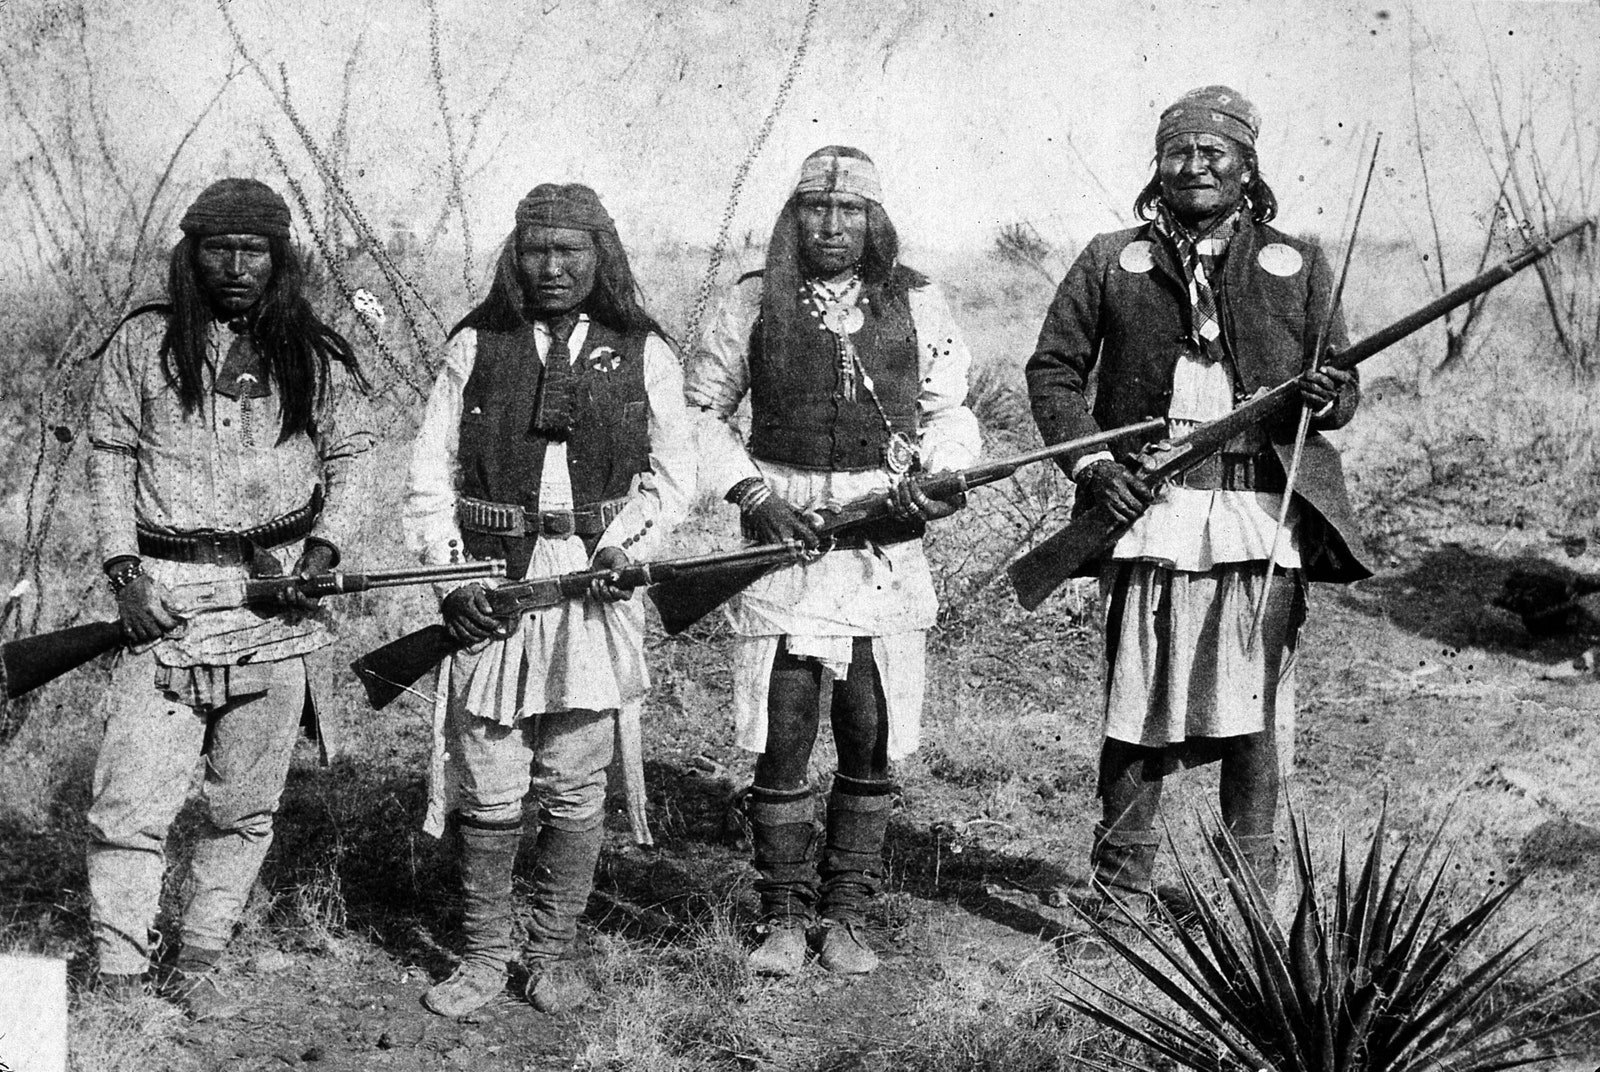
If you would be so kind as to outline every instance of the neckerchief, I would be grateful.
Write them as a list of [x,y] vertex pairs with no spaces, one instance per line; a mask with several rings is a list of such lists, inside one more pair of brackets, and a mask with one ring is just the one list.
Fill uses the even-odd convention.
[[1191,312],[1191,341],[1200,352],[1214,359],[1216,355],[1211,349],[1216,346],[1221,334],[1220,317],[1210,280],[1220,268],[1220,263],[1239,224],[1239,216],[1237,208],[1203,236],[1194,236],[1171,216],[1166,206],[1158,203],[1154,225],[1157,232],[1167,238],[1173,246],[1186,278]]
[[544,362],[544,368],[530,430],[549,439],[564,441],[570,435],[578,370],[573,369],[568,341],[578,321],[578,314],[570,314],[548,323],[550,340]]

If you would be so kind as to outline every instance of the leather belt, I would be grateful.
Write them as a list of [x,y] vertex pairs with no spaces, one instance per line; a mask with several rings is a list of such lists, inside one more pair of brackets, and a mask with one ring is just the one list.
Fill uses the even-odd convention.
[[1236,490],[1269,493],[1282,493],[1286,487],[1286,479],[1276,455],[1271,453],[1252,454],[1223,452],[1210,456],[1175,481],[1179,486],[1203,490]]
[[581,537],[601,535],[628,502],[626,498],[611,499],[571,510],[531,510],[516,504],[497,503],[458,495],[456,515],[458,524],[463,531],[502,537],[525,538],[542,536],[561,537],[576,535]]
[[183,563],[228,566],[253,566],[257,550],[293,543],[309,535],[321,511],[323,503],[322,489],[318,485],[304,506],[257,526],[241,531],[203,529],[180,532],[161,532],[141,524],[135,525],[139,551],[142,556]]

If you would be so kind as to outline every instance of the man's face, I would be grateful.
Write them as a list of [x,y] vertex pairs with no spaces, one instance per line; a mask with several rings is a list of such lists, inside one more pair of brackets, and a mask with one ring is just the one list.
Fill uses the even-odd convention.
[[573,310],[588,297],[594,286],[598,263],[598,254],[592,234],[584,230],[538,226],[525,226],[519,229],[517,254],[526,308],[531,315],[541,319],[559,316]]
[[270,240],[265,235],[229,234],[201,238],[196,253],[196,267],[201,287],[214,312],[222,316],[233,317],[250,311],[262,298],[272,277],[273,265]]
[[800,249],[804,268],[810,275],[830,278],[848,272],[860,262],[864,252],[867,235],[868,201],[854,193],[803,193],[796,202],[800,229]]
[[1241,203],[1245,185],[1253,178],[1242,147],[1226,137],[1208,133],[1186,133],[1169,138],[1161,147],[1158,159],[1158,174],[1162,198],[1172,212],[1189,228],[1200,229],[1215,223]]

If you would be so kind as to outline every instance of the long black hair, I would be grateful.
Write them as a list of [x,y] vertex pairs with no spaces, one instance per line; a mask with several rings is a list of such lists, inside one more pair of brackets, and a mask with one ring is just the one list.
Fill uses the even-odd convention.
[[[1249,208],[1250,217],[1257,223],[1267,223],[1276,217],[1278,209],[1276,196],[1263,176],[1254,149],[1235,142],[1236,146],[1240,149],[1252,177],[1243,187],[1244,198]],[[1161,198],[1161,187],[1158,160],[1150,180],[1137,196],[1134,203],[1134,211],[1136,218],[1149,221],[1155,217],[1157,204]]]
[[[304,295],[305,269],[287,238],[268,237],[273,269],[263,297],[246,315],[250,339],[263,359],[263,374],[277,392],[282,415],[279,444],[297,434],[315,431],[315,409],[325,400],[332,361],[340,362],[362,391],[369,388],[348,340],[319,318]],[[214,315],[195,268],[198,243],[187,235],[175,245],[169,261],[168,292],[173,307],[160,351],[163,374],[178,394],[185,416],[201,410],[206,390],[207,336]]]
[[[605,230],[587,231],[593,241],[598,256],[594,286],[576,308],[593,320],[623,334],[652,333],[675,346],[671,337],[645,309],[625,251],[617,235]],[[467,327],[495,331],[512,331],[525,320],[522,278],[519,266],[518,232],[515,228],[502,244],[488,295],[451,329],[450,337]]]

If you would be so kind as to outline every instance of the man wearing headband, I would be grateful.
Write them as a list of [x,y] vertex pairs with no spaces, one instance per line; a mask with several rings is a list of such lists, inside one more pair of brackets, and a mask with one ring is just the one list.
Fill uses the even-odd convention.
[[[594,191],[585,186],[543,184],[520,201],[487,298],[455,327],[414,448],[404,519],[408,542],[429,565],[470,558],[505,558],[511,580],[620,566],[658,554],[666,534],[685,516],[694,479],[693,434],[683,402],[682,373],[660,327],[642,307],[616,228]],[[540,803],[525,940],[523,996],[543,1012],[558,1012],[582,1002],[589,991],[567,954],[590,893],[602,841],[607,769],[620,728],[633,741],[646,686],[643,603],[628,590],[597,580],[587,596],[502,621],[492,616],[483,585],[472,583],[442,594],[444,623],[467,647],[441,669],[428,830],[440,834],[446,812],[454,815],[461,855],[464,951],[458,970],[426,992],[425,1005],[441,1015],[464,1016],[503,992],[513,958],[513,868],[524,827],[523,801],[532,786]],[[623,752],[636,815],[635,836],[645,840],[637,751]]]
[[[1324,353],[1347,344],[1342,312],[1329,306],[1332,276],[1319,248],[1268,226],[1278,207],[1255,156],[1260,115],[1247,99],[1225,86],[1209,86],[1187,93],[1159,116],[1154,174],[1134,204],[1142,226],[1097,236],[1077,259],[1054,297],[1027,372],[1033,414],[1045,442],[1056,442],[1163,413],[1173,437],[1229,412],[1241,399],[1295,377],[1312,419],[1285,532],[1273,548],[1298,418],[1244,434],[1219,455],[1153,497],[1131,476],[1132,454],[1089,453],[1063,462],[1078,484],[1078,507],[1100,503],[1133,526],[1098,564],[1107,651],[1103,746],[1098,770],[1102,820],[1094,829],[1091,852],[1097,912],[1112,923],[1122,920],[1113,903],[1141,916],[1150,908],[1151,872],[1159,840],[1155,824],[1164,774],[1184,766],[1220,759],[1220,814],[1246,865],[1270,896],[1278,876],[1274,825],[1282,761],[1292,758],[1294,654],[1309,581],[1349,582],[1367,575],[1336,449],[1321,434],[1349,422],[1360,398],[1355,374],[1315,367]],[[1270,569],[1277,574],[1260,634],[1251,638],[1256,605]],[[1081,956],[1106,956],[1105,946],[1084,940],[1076,949]]]
[[[901,516],[882,530],[802,564],[770,573],[731,602],[736,743],[759,756],[748,801],[765,935],[751,962],[759,974],[788,975],[803,967],[809,931],[821,913],[820,963],[836,973],[868,973],[878,960],[860,933],[868,903],[882,885],[882,848],[893,798],[888,765],[917,748],[925,679],[924,640],[938,608],[920,537],[928,519],[948,516],[957,505],[926,499],[906,477],[913,472],[967,467],[980,448],[977,421],[964,405],[970,356],[943,299],[922,275],[898,262],[898,237],[884,210],[877,169],[861,151],[832,145],[810,155],[773,231],[764,268],[737,281],[702,338],[686,372],[689,402],[701,411],[704,477],[740,509],[745,534],[762,543],[796,538],[815,548],[820,513],[871,493],[894,487]],[[808,766],[826,690],[838,760],[828,800],[820,869],[812,857],[815,807]],[[748,445],[735,424],[735,413],[748,393],[752,417]]]
[[197,1019],[222,1017],[235,1008],[214,972],[273,838],[273,820],[304,711],[311,710],[306,656],[332,642],[326,614],[303,596],[270,613],[259,607],[214,611],[188,618],[171,591],[177,584],[293,572],[306,576],[330,570],[353,540],[368,485],[373,432],[361,373],[348,342],[318,317],[302,294],[303,268],[290,242],[290,209],[274,191],[256,180],[229,178],[207,187],[179,221],[183,236],[171,253],[167,301],[131,313],[103,359],[91,402],[89,476],[101,557],[130,646],[114,667],[109,714],[94,776],[87,860],[92,925],[102,986],[129,996],[144,990],[163,875],[166,834],[186,798],[196,759],[205,754],[205,821],[194,853],[171,994]]

